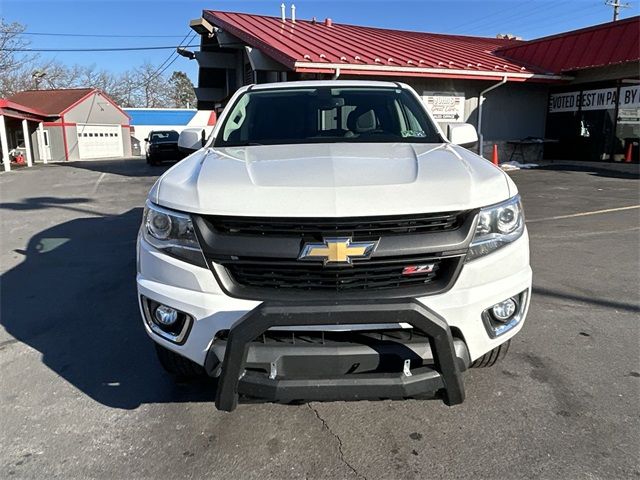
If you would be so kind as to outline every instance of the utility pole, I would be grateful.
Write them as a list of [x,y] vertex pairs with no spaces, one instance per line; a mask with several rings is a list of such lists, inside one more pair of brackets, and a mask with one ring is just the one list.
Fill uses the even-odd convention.
[[617,21],[619,18],[619,10],[622,8],[630,8],[630,4],[628,3],[621,4],[619,0],[606,0],[605,5],[614,7],[613,8],[613,21]]

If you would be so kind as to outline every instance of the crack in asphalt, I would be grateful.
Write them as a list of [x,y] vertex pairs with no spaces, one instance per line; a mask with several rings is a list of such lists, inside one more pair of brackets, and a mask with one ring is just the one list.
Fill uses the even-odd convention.
[[343,444],[341,438],[332,430],[324,419],[320,415],[316,408],[311,405],[311,403],[307,403],[308,408],[312,411],[317,419],[321,422],[324,429],[325,429],[337,440],[338,444],[339,457],[342,463],[344,463],[357,477],[362,479],[367,480],[365,476],[360,473],[346,460],[343,449]]

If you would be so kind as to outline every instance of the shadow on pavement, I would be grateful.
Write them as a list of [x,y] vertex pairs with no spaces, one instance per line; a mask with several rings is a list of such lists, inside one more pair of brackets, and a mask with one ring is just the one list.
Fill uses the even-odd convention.
[[158,166],[147,165],[145,157],[135,157],[126,159],[102,160],[80,161],[64,162],[56,165],[66,168],[75,168],[130,177],[146,177],[159,176],[176,162],[168,162]]
[[142,213],[142,208],[135,208],[121,215],[75,219],[40,232],[29,240],[23,262],[0,277],[0,322],[10,335],[40,352],[43,363],[74,386],[98,402],[111,407],[131,409],[147,403],[213,400],[213,389],[209,383],[178,385],[162,371],[142,324],[137,306],[135,278],[135,241]]
[[32,197],[24,199],[19,202],[8,202],[0,203],[0,209],[5,209],[19,211],[24,211],[43,210],[51,208],[57,208],[82,213],[98,214],[95,211],[88,209],[76,206],[78,204],[93,203],[92,199],[82,197],[62,198],[45,196],[47,197]]
[[555,290],[534,286],[533,289],[533,295],[549,297],[573,302],[582,304],[584,303],[602,307],[633,312],[640,312],[640,305],[636,304],[621,302],[604,298],[590,297],[560,292]]
[[640,173],[637,163],[636,165],[630,164],[625,165],[613,164],[604,164],[601,166],[590,165],[568,164],[558,163],[560,164],[548,164],[540,165],[537,169],[541,170],[560,171],[583,172],[589,173],[594,176],[611,178],[626,179],[632,179],[636,180],[640,179]]

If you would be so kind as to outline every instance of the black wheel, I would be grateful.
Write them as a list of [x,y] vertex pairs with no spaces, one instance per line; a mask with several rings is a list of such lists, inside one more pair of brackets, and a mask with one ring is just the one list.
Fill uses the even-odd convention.
[[494,365],[505,357],[509,349],[510,344],[510,340],[495,348],[481,357],[477,359],[471,364],[471,368],[483,368],[490,367]]
[[206,373],[203,367],[186,358],[167,349],[155,343],[156,352],[159,360],[163,368],[169,373],[175,376],[183,378],[198,378],[207,377]]

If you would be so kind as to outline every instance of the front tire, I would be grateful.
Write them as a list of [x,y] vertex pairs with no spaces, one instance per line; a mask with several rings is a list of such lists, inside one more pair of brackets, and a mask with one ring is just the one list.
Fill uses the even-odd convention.
[[506,355],[509,349],[511,339],[508,341],[488,352],[484,355],[475,360],[471,365],[471,368],[486,368],[491,367],[503,359]]
[[203,367],[184,357],[159,345],[154,342],[158,358],[165,371],[174,376],[182,378],[187,378],[191,379],[207,377],[206,373]]

